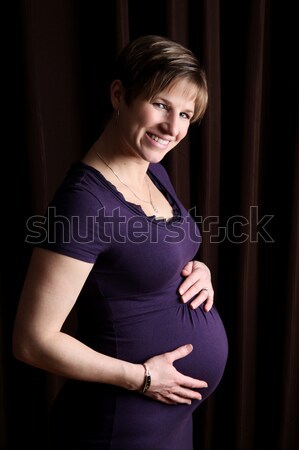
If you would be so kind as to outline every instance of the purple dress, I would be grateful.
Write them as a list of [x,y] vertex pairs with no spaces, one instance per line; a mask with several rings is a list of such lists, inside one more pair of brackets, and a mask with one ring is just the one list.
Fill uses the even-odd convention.
[[82,290],[76,305],[78,316],[78,339],[94,349],[107,355],[135,363],[142,363],[150,357],[173,350],[182,345],[192,342],[194,350],[186,357],[176,361],[174,365],[183,374],[204,380],[208,383],[208,388],[201,389],[203,400],[192,401],[192,405],[167,405],[137,393],[110,385],[67,380],[55,401],[52,415],[53,449],[137,450],[192,450],[192,413],[214,390],[220,381],[227,361],[228,347],[225,329],[215,307],[208,313],[201,307],[191,310],[188,304],[181,304],[178,289],[183,279],[181,271],[185,264],[196,257],[201,239],[198,227],[177,197],[164,167],[160,164],[149,165],[148,175],[168,199],[173,208],[174,218],[168,221],[146,216],[140,207],[125,200],[121,193],[95,169],[80,162],[73,164],[47,211],[47,238],[39,245],[57,252],[95,264]]

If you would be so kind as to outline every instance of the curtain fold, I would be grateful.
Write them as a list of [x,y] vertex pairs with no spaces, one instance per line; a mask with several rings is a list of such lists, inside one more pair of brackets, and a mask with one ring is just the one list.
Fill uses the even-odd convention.
[[[176,152],[172,152],[167,156],[165,165],[166,165],[174,186],[180,198],[188,210],[190,207],[190,149],[189,136],[187,136],[179,145]],[[178,0],[166,0],[166,14],[167,20],[166,29],[164,34],[182,44],[183,45],[188,46],[189,42],[188,23],[188,15],[189,11],[187,2],[181,2]]]
[[298,323],[299,309],[299,210],[298,206],[299,192],[299,127],[295,147],[295,161],[293,174],[294,186],[292,194],[291,237],[289,253],[288,271],[287,288],[286,286],[287,298],[286,334],[284,343],[285,355],[283,363],[282,406],[279,444],[282,449],[292,448],[293,444],[298,442],[299,412],[298,386],[299,374],[299,359],[298,355],[299,343]]
[[[219,0],[205,0],[202,5],[201,16],[202,61],[207,75],[209,94],[208,108],[201,125],[200,148],[193,148],[192,159],[194,165],[200,159],[199,167],[193,173],[194,180],[192,184],[197,196],[196,208],[197,212],[202,218],[200,226],[203,238],[200,254],[200,258],[210,267],[215,293],[215,304],[219,304],[218,290],[219,244],[213,237],[213,233],[218,234],[215,225],[219,227],[220,208],[220,176],[221,154],[221,71],[220,48],[220,9]],[[214,396],[207,400],[204,410],[203,423],[200,418],[198,424],[201,423],[199,434],[202,435],[201,441],[204,448],[212,448],[214,436],[214,419],[216,404]]]
[[24,38],[23,44],[25,65],[26,97],[26,120],[28,157],[31,173],[33,211],[39,214],[43,212],[67,169],[70,162],[80,156],[81,137],[80,97],[78,93],[78,65],[77,58],[78,44],[74,20],[74,10],[70,1],[56,2],[39,2],[35,0],[27,0],[22,2]]
[[[212,231],[209,227],[210,222],[209,218],[215,217],[219,218],[220,212],[220,176],[221,154],[221,70],[220,47],[220,11],[219,0],[203,1],[202,22],[202,40],[203,38],[202,51],[204,65],[207,75],[209,90],[209,105],[202,124],[201,147],[200,156],[201,160],[200,166],[200,191],[199,203],[200,211],[208,226],[203,225],[204,237],[204,244],[202,247],[202,257],[211,268],[215,285],[217,288],[218,245],[211,238]],[[198,158],[199,155],[193,154],[194,160]],[[199,181],[195,179],[196,184]]]
[[194,414],[195,450],[258,450],[265,448],[292,450],[298,447],[299,385],[298,357],[299,280],[299,106],[297,57],[299,34],[294,4],[277,4],[268,0],[247,0],[243,2],[221,2],[217,0],[114,0],[107,2],[84,2],[80,0],[55,0],[48,2],[21,0],[19,4],[16,62],[20,130],[18,147],[11,160],[18,173],[13,188],[13,216],[20,215],[16,229],[18,234],[9,254],[4,250],[7,266],[2,277],[1,329],[0,448],[38,447],[47,432],[47,413],[62,380],[18,363],[12,358],[10,346],[12,323],[27,261],[22,234],[29,216],[42,213],[71,163],[79,159],[98,135],[105,106],[106,81],[115,55],[132,38],[148,33],[168,36],[190,47],[202,63],[207,73],[209,92],[208,110],[200,126],[191,129],[188,137],[164,161],[179,196],[198,222],[203,236],[199,257],[211,268],[215,293],[215,303],[227,329],[229,341],[229,358],[224,377],[216,391]]
[[[255,397],[253,393],[256,389],[256,349],[258,286],[258,244],[253,237],[256,231],[254,222],[249,226],[253,232],[243,244],[240,253],[239,279],[238,330],[238,374],[237,399],[236,448],[254,448],[254,434],[256,417],[255,412]],[[251,211],[258,211],[259,201],[261,142],[263,87],[264,40],[265,22],[265,0],[253,0],[251,4],[248,37],[248,42],[244,104],[243,145],[242,149],[243,159],[242,163],[241,202],[241,216],[255,221],[255,215],[250,214]]]
[[129,29],[129,19],[128,0],[116,0],[116,41],[117,39],[116,47],[118,53],[130,40]]

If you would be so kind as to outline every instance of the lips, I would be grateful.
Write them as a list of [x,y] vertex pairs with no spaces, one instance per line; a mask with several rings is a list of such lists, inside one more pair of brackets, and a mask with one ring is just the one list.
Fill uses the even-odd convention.
[[154,134],[147,132],[147,134],[150,138],[164,146],[168,144],[170,142],[167,140],[165,140],[161,138]]

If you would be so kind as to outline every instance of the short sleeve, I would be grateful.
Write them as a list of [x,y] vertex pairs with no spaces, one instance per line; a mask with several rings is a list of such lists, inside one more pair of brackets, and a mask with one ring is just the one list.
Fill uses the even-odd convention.
[[94,263],[99,255],[104,252],[107,246],[104,208],[99,199],[82,184],[59,189],[43,216],[35,216],[31,221],[27,227],[28,231],[26,241],[31,244],[44,248],[87,262]]

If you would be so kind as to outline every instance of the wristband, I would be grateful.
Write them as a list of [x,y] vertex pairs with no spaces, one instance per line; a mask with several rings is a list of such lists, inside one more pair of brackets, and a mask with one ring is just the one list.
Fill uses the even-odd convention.
[[142,393],[146,393],[149,388],[151,384],[151,375],[149,370],[145,364],[144,363],[142,364],[145,370],[145,376],[144,385],[142,389]]

